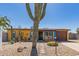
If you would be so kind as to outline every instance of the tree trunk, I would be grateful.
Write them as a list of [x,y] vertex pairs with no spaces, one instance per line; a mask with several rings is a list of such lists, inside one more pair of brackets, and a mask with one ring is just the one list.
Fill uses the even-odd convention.
[[38,39],[38,33],[39,21],[34,21],[33,31],[33,35],[32,44],[32,48],[36,48],[36,44]]

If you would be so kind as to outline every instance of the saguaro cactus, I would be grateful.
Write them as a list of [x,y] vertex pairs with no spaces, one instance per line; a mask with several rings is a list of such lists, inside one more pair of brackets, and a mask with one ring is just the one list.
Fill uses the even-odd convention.
[[46,13],[46,9],[47,3],[35,3],[34,6],[34,17],[32,14],[31,7],[30,9],[30,4],[28,3],[26,3],[26,7],[29,17],[32,19],[34,24],[33,25],[33,34],[32,43],[32,47],[35,47],[36,49],[36,44],[38,37],[38,31],[39,23],[44,17]]

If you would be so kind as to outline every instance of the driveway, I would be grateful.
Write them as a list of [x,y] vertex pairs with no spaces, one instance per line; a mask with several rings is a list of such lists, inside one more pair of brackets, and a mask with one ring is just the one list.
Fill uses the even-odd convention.
[[63,45],[68,47],[78,52],[79,52],[79,40],[69,40],[69,42],[62,42]]

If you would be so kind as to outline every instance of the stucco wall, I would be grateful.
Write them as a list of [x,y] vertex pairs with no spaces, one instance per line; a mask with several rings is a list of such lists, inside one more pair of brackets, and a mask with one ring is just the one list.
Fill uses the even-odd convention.
[[[26,29],[28,30],[25,29],[21,30],[15,30],[17,29],[13,30],[13,32],[16,32],[16,39],[20,38],[19,37],[19,32],[22,32],[23,40],[26,41],[28,40],[29,35],[31,31],[31,30]],[[8,39],[10,42],[11,38],[11,30],[8,30]]]

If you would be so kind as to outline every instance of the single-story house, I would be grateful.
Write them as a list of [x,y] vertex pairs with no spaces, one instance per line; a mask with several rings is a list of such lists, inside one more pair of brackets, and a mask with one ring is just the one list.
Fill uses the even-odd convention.
[[[68,33],[69,29],[39,29],[38,34],[39,32],[38,40],[47,41],[57,40],[58,41],[67,41],[68,37]],[[3,41],[10,41],[11,39],[11,35],[13,37],[15,41],[19,41],[18,40],[20,37],[22,41],[25,41],[32,40],[32,33],[33,35],[32,29],[24,28],[25,29],[13,28],[12,30],[10,29],[7,30],[7,33],[3,33]],[[7,39],[6,40],[6,38],[7,38]]]

